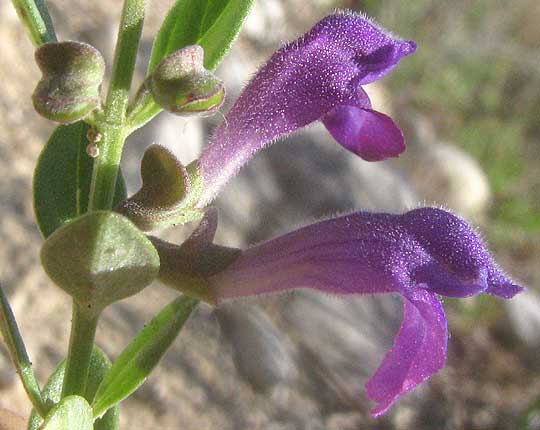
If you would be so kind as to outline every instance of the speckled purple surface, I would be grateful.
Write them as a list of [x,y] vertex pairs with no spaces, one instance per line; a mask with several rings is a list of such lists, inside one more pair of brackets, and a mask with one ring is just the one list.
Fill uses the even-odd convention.
[[404,319],[392,349],[367,385],[367,395],[379,404],[373,411],[374,416],[384,413],[400,395],[410,390],[443,367],[446,358],[447,332],[445,315],[437,296],[466,297],[485,292],[509,299],[522,289],[506,277],[493,260],[480,237],[466,222],[446,211],[434,208],[419,208],[401,215],[381,214],[361,212],[316,223],[248,249],[224,271],[210,278],[218,301],[300,288],[310,288],[333,294],[400,293],[405,302]]
[[[329,16],[318,23],[307,34],[276,52],[248,85],[216,131],[199,161],[205,187],[198,206],[203,207],[213,200],[221,187],[258,151],[277,139],[286,135],[319,119],[323,119],[334,137],[348,149],[369,160],[376,160],[399,155],[404,149],[403,137],[399,129],[390,118],[371,110],[371,104],[361,85],[375,81],[385,75],[405,56],[414,52],[416,48],[415,42],[398,40],[361,15],[346,12]],[[348,107],[344,109],[333,110],[337,107]]]

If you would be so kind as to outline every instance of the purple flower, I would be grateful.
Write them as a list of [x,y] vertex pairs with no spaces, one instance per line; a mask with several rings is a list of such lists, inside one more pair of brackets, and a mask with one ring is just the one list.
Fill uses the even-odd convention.
[[277,51],[250,82],[215,133],[199,161],[205,188],[197,206],[204,207],[213,199],[221,187],[258,151],[273,141],[320,119],[335,139],[347,149],[370,161],[374,161],[397,156],[405,149],[403,135],[391,118],[371,109],[370,99],[360,86],[379,79],[392,70],[402,58],[414,52],[416,48],[415,42],[398,40],[361,15],[350,13],[337,13],[322,20],[308,33]]
[[509,299],[523,289],[503,274],[486,249],[480,237],[465,221],[443,210],[432,208],[419,208],[401,215],[381,214],[361,212],[313,224],[246,250],[222,271],[206,278],[218,303],[227,299],[286,291],[299,288],[311,288],[333,294],[355,294],[398,293],[403,297],[404,305],[403,321],[392,348],[366,386],[368,396],[378,403],[372,414],[378,416],[386,412],[401,395],[409,391],[442,368],[446,359],[448,334],[446,316],[437,295],[463,297],[486,293]]

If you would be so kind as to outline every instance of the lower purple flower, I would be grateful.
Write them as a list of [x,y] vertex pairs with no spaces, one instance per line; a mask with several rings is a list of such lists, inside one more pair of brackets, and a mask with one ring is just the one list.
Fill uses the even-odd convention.
[[313,224],[246,250],[222,271],[207,277],[217,302],[234,298],[286,291],[299,288],[311,288],[334,294],[400,293],[404,301],[404,317],[393,347],[366,386],[368,396],[378,403],[372,414],[378,416],[386,412],[399,397],[424,381],[443,367],[446,359],[448,334],[445,314],[437,295],[464,297],[485,293],[509,299],[523,289],[505,276],[493,260],[478,234],[463,220],[443,210],[432,208],[419,208],[401,215],[367,213],[361,212]]

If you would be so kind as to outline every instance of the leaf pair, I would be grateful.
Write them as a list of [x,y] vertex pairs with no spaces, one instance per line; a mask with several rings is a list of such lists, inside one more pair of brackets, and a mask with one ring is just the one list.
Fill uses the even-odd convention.
[[[40,155],[34,174],[33,183],[33,191],[34,207],[37,223],[42,235],[46,238],[51,235],[54,231],[69,221],[86,213],[93,167],[93,159],[87,154],[86,149],[89,144],[87,137],[90,126],[80,121],[69,125],[61,125],[56,128]],[[117,182],[114,200],[117,205],[127,197],[125,183],[120,173]]]
[[[85,123],[78,122],[73,124],[57,127],[41,153],[34,175],[34,206],[38,225],[44,237],[48,238],[42,250],[42,262],[46,271],[56,284],[67,292],[86,308],[91,306],[97,312],[110,303],[138,292],[156,278],[159,268],[159,258],[152,245],[134,225],[122,216],[109,212],[94,212],[86,215],[94,160],[86,154],[88,127]],[[116,205],[126,198],[125,182],[120,174],[117,184],[115,198]]]
[[119,430],[119,412],[118,407],[111,408],[103,417],[94,421],[93,412],[89,403],[95,396],[98,386],[111,368],[111,362],[100,348],[94,347],[91,357],[88,385],[84,397],[78,396],[68,396],[61,399],[63,382],[65,371],[65,360],[59,364],[49,379],[43,390],[43,399],[51,409],[43,419],[33,409],[29,421],[28,430],[90,430]]
[[84,397],[74,396],[61,397],[65,368],[65,361],[60,364],[50,378],[43,391],[43,399],[49,406],[54,405],[45,418],[41,418],[35,410],[31,414],[28,430],[118,430],[118,404],[136,390],[147,378],[176,338],[198,302],[196,299],[183,296],[177,298],[165,307],[147,324],[124,350],[112,366],[105,354],[95,346],[91,358],[88,384]]

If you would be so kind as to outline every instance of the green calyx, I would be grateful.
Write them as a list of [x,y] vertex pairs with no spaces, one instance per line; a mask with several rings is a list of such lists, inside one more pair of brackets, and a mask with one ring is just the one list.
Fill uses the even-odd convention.
[[141,163],[141,174],[143,185],[139,191],[119,205],[116,210],[127,217],[143,231],[150,231],[157,228],[162,228],[174,225],[180,225],[200,219],[204,213],[195,207],[202,191],[202,179],[198,170],[198,165],[193,163],[186,167],[165,147],[158,145],[152,145],[146,150]]
[[155,102],[167,111],[181,116],[200,115],[210,115],[216,112],[224,102],[225,92],[224,83],[212,73],[204,68],[204,49],[198,45],[192,45],[179,50],[169,55],[160,62],[150,76],[146,84]]
[[70,123],[83,118],[99,106],[100,100],[99,93],[105,70],[105,64],[101,53],[89,44],[72,41],[56,42],[42,44],[36,51],[35,55],[36,61],[42,73],[42,77],[32,95],[33,104],[37,112],[46,118],[61,123]]
[[94,211],[75,219],[57,230],[47,239],[41,251],[41,259],[44,269],[52,280],[75,300],[88,314],[97,314],[109,304],[138,293],[158,276],[160,262],[158,254],[152,244],[134,224],[120,214],[106,211]]
[[216,304],[209,278],[232,264],[242,252],[238,249],[221,246],[213,243],[213,239],[217,229],[218,216],[216,208],[209,208],[206,212],[198,227],[184,243],[179,246],[154,237],[149,237],[159,254],[160,258],[160,269],[158,279],[164,284],[178,291],[206,302],[212,305]]

